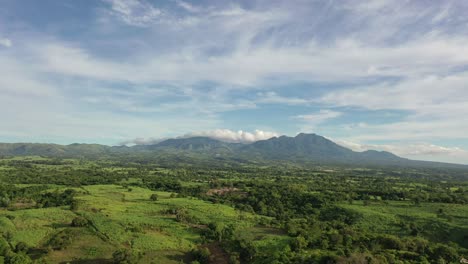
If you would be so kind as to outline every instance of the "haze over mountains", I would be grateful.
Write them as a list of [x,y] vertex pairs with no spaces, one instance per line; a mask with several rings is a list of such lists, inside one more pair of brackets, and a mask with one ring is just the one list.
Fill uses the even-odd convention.
[[247,144],[225,142],[207,137],[196,137],[168,139],[152,145],[118,146],[110,146],[95,144],[72,144],[68,145],[27,143],[0,143],[0,156],[18,156],[35,155],[60,158],[73,157],[93,158],[106,156],[115,157],[136,156],[151,160],[152,156],[155,160],[168,159],[181,159],[195,164],[202,159],[209,160],[219,160],[244,163],[255,161],[284,161],[300,163],[339,164],[370,165],[390,165],[424,167],[430,167],[437,166],[467,168],[468,166],[444,163],[417,161],[399,157],[389,152],[370,150],[362,152],[353,151],[319,135],[301,133],[294,137],[282,136]]

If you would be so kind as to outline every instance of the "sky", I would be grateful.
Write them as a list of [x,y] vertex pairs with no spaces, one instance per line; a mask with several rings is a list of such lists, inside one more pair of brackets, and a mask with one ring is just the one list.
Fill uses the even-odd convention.
[[392,0],[358,1],[249,0],[241,1],[206,0],[106,0],[86,1],[64,0],[0,0],[0,142],[100,143],[109,145],[128,144],[147,144],[163,138],[202,135],[229,141],[249,143],[279,135],[295,136],[299,132],[320,134],[358,152],[369,149],[385,150],[409,158],[468,164],[468,10],[468,1]]

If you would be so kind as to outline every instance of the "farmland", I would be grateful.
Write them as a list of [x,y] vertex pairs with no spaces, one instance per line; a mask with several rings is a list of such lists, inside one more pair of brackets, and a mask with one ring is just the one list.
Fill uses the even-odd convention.
[[0,219],[0,263],[280,263],[446,263],[455,262],[468,252],[468,184],[457,171],[428,172],[397,168],[352,169],[335,166],[306,168],[265,166],[261,167],[246,167],[239,170],[177,167],[162,167],[102,160],[55,159],[36,157],[17,157],[0,159],[1,198]]

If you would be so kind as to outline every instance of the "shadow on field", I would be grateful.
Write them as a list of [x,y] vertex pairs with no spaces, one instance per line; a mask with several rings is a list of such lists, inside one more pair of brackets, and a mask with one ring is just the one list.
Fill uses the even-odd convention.
[[75,264],[110,264],[115,263],[111,260],[113,259],[94,259],[90,260],[78,260],[68,261],[60,262],[60,264],[68,264],[66,263]]
[[189,252],[190,253],[181,254],[178,252],[179,254],[170,254],[166,255],[166,258],[170,260],[175,261],[182,263],[190,263],[193,259],[193,257],[191,253]]
[[52,223],[49,225],[45,225],[48,227],[54,228],[55,229],[62,228],[66,228],[71,226],[71,224],[61,223]]
[[28,255],[34,260],[38,259],[43,256],[47,254],[47,250],[46,249],[36,248],[32,248],[28,250]]

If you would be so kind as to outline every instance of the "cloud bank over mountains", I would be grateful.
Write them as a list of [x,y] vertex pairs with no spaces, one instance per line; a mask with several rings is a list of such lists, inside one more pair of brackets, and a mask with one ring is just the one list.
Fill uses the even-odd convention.
[[256,141],[269,139],[280,135],[278,133],[259,130],[255,130],[254,132],[248,132],[240,130],[238,131],[234,131],[227,129],[218,129],[211,131],[193,132],[185,135],[184,137],[191,137],[198,136],[207,137],[227,142],[236,143],[252,143]]
[[[227,129],[215,129],[217,130],[207,131],[191,132],[181,136],[173,137],[176,138],[207,137],[225,142],[234,143],[252,143],[260,140],[264,140],[279,136],[278,133],[259,130],[256,130],[252,132],[242,131],[243,130],[234,131]],[[139,145],[147,145],[156,144],[169,138],[137,138],[133,140],[120,142],[123,145],[130,145],[134,144]]]

